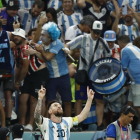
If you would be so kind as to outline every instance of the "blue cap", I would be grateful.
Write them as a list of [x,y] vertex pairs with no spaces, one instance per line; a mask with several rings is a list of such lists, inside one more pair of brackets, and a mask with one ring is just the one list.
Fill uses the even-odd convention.
[[115,41],[116,39],[116,33],[114,31],[110,30],[109,30],[105,32],[104,35],[104,39],[107,41]]

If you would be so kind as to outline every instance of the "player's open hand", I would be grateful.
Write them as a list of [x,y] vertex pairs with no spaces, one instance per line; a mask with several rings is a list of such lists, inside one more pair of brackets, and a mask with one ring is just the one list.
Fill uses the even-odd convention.
[[45,97],[46,91],[46,90],[43,86],[42,84],[41,87],[41,88],[38,92],[38,97],[39,99],[43,99],[44,95]]
[[91,89],[90,90],[88,85],[87,88],[87,95],[88,99],[92,99],[93,100],[95,92]]

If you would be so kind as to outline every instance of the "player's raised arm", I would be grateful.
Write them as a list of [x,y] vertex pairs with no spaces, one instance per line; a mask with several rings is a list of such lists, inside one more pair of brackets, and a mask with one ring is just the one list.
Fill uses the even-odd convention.
[[94,97],[94,93],[95,94],[93,90],[91,89],[89,89],[88,85],[87,87],[87,96],[88,98],[85,106],[81,113],[77,116],[78,120],[78,123],[80,123],[87,118],[89,112],[91,107],[92,101]]
[[38,92],[38,100],[35,110],[34,114],[35,122],[39,125],[41,125],[42,122],[41,121],[42,119],[40,115],[41,115],[41,113],[42,101],[46,93],[46,89],[42,87],[44,86],[41,85],[41,88]]

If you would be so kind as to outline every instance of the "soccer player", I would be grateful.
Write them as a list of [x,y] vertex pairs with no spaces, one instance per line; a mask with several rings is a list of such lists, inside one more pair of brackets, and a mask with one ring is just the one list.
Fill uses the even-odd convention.
[[41,86],[41,88],[38,93],[38,102],[35,111],[34,115],[36,123],[41,131],[43,135],[45,140],[58,140],[63,138],[65,140],[69,140],[70,136],[70,128],[72,128],[74,124],[75,125],[76,125],[81,122],[85,119],[87,118],[91,105],[92,101],[94,97],[94,93],[88,86],[87,89],[87,93],[88,99],[85,107],[81,113],[77,116],[72,118],[73,117],[62,117],[63,115],[63,111],[62,107],[60,103],[56,101],[52,101],[49,105],[48,107],[48,111],[50,116],[50,120],[49,118],[45,118],[41,116],[41,108],[42,100],[45,95],[46,91],[46,89]]

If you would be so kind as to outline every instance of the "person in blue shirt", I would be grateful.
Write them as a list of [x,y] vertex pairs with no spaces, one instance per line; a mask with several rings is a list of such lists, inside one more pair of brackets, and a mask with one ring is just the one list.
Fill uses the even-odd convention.
[[17,0],[9,0],[8,3],[7,7],[5,7],[7,8],[3,10],[0,14],[1,17],[2,15],[2,19],[6,19],[7,20],[7,24],[6,24],[2,26],[3,30],[10,31],[14,31],[13,26],[14,18],[17,14],[19,9],[19,1]]
[[[107,139],[108,140],[131,140],[131,137],[132,127],[130,123],[131,123],[132,120],[133,122],[133,118],[135,114],[135,113],[134,109],[131,107],[126,105],[126,106],[123,107],[120,112],[120,116],[119,119],[112,123],[107,127],[107,133],[106,131]],[[137,139],[132,139],[135,140]]]
[[129,37],[127,35],[123,35],[118,38],[118,43],[121,49],[121,62],[123,70],[128,72],[129,76],[131,80],[131,83],[129,91],[128,102],[128,103],[131,107],[132,105],[137,109],[139,120],[136,130],[134,131],[139,132],[140,132],[140,103],[139,105],[140,97],[140,69],[140,49],[132,44],[130,41]]

